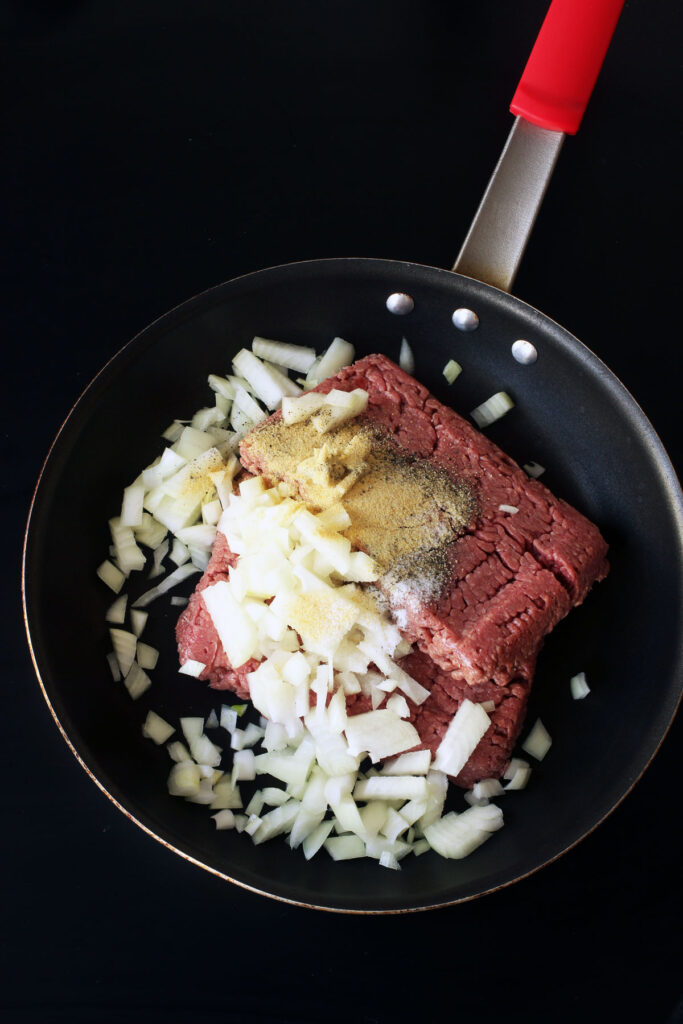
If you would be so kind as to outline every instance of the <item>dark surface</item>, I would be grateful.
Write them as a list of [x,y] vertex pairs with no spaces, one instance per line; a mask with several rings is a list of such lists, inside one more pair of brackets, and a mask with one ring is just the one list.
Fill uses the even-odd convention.
[[[146,323],[195,292],[245,271],[298,258],[360,254],[450,265],[511,123],[507,107],[546,4],[391,4],[143,3],[23,3],[3,6],[6,125],[3,193],[10,209],[3,278],[6,363],[4,489],[11,553],[4,577],[7,639],[4,649],[3,942],[1,1008],[8,1020],[318,1021],[435,1018],[440,995],[459,1019],[530,1021],[621,1020],[675,1021],[680,997],[680,830],[677,826],[680,720],[636,789],[598,830],[564,858],[508,890],[440,912],[378,919],[316,914],[243,893],[166,852],[126,820],[91,783],[61,741],[35,681],[23,634],[18,592],[21,537],[33,485],[54,433],[80,391],[109,357]],[[680,468],[678,380],[679,60],[680,15],[671,4],[628,2],[581,132],[566,144],[514,292],[569,328],[600,355],[633,392]],[[78,602],[64,579],[63,600]]]

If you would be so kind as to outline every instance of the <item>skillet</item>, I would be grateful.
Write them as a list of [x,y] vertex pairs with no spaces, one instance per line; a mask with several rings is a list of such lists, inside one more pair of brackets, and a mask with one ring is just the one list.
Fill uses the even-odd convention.
[[[74,752],[107,793],[144,827],[183,854],[242,885],[292,901],[344,910],[387,911],[415,909],[468,899],[520,877],[563,852],[600,821],[628,791],[653,755],[675,710],[680,690],[680,651],[673,646],[680,620],[680,497],[670,465],[651,428],[631,398],[598,359],[555,323],[501,291],[447,271],[388,261],[330,260],[275,268],[226,283],[178,307],[139,335],[96,377],[67,420],[48,457],[32,506],[25,553],[25,599],[30,643],[46,697]],[[148,705],[170,718],[189,711],[206,714],[216,699],[175,674],[170,609],[154,615],[148,640],[160,647],[168,681],[135,705],[112,684],[102,660],[107,644],[103,615],[111,597],[99,588],[93,574],[107,544],[106,522],[131,476],[158,452],[158,435],[174,416],[188,416],[206,401],[205,375],[227,370],[231,353],[257,333],[320,347],[338,333],[354,341],[359,355],[380,349],[396,359],[401,336],[407,336],[417,356],[416,375],[441,398],[465,413],[501,386],[515,396],[516,410],[488,433],[520,462],[535,459],[547,466],[546,483],[599,523],[611,545],[612,574],[554,633],[540,659],[529,715],[541,714],[555,740],[551,756],[538,770],[534,786],[505,805],[507,827],[473,857],[457,865],[425,857],[395,875],[368,863],[337,865],[319,858],[308,864],[277,844],[256,848],[236,836],[207,832],[205,812],[165,795],[166,755],[142,741],[138,727]],[[590,700],[574,707],[565,680],[583,667],[594,685]],[[533,365],[520,365],[511,357],[510,344],[521,337],[534,343],[540,356]],[[481,321],[475,333],[458,332],[450,318],[457,308],[474,309]],[[82,614],[59,610],[65,573],[82,599]],[[397,291],[413,296],[414,310],[401,318],[387,311],[386,298]],[[442,383],[441,367],[453,357],[467,369],[454,390]],[[150,380],[158,397],[149,403]]]

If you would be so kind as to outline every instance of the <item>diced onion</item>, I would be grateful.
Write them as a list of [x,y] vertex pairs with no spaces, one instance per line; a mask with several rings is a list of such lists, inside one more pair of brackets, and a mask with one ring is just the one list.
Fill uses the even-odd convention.
[[158,597],[162,595],[180,583],[193,573],[199,571],[197,567],[190,563],[186,563],[170,573],[168,577],[159,584],[146,592],[137,599],[133,604],[133,608],[141,608],[145,607]]
[[151,709],[147,715],[142,727],[142,732],[145,737],[151,739],[158,745],[166,742],[175,731],[174,727]]
[[[287,390],[284,384],[285,378],[265,365],[254,353],[246,349],[241,349],[233,359],[233,368],[251,384],[257,397],[271,410],[277,409],[285,394],[293,392]],[[294,382],[288,381],[296,394],[300,390]],[[239,398],[236,393],[235,402]]]
[[394,854],[387,850],[385,850],[380,854],[379,861],[380,865],[395,870],[400,870],[401,866]]
[[585,698],[591,690],[587,683],[585,671],[578,673],[570,679],[570,686],[572,697],[576,700]]
[[136,652],[136,660],[142,669],[151,670],[155,668],[159,657],[159,651],[155,648],[138,640]]
[[507,783],[504,788],[506,791],[511,790],[520,790],[525,788],[531,775],[532,770],[530,765],[517,767],[511,778]]
[[374,763],[418,745],[420,740],[417,730],[408,722],[400,718],[384,708],[352,716],[348,721],[346,728],[346,737],[352,754],[367,752]]
[[179,673],[199,678],[199,677],[206,667],[204,663],[191,659],[187,659],[179,668]]
[[490,718],[480,705],[465,699],[452,719],[436,752],[434,763],[434,768],[450,776],[456,776],[463,768],[490,725]]
[[523,750],[538,760],[542,760],[545,756],[550,748],[552,741],[550,736],[539,717],[534,724],[528,736],[522,745]]
[[252,342],[252,350],[257,357],[302,373],[307,373],[316,359],[315,350],[311,348],[273,340],[255,336]]
[[529,763],[523,759],[515,757],[512,757],[503,775],[504,780],[509,780],[513,778],[516,772],[520,769],[527,768],[529,767]]
[[455,360],[452,359],[447,362],[442,371],[444,376],[449,384],[452,384],[462,371],[461,365]]
[[138,637],[142,634],[148,618],[148,613],[142,610],[134,608],[130,610],[130,620],[133,633]]
[[320,358],[309,368],[308,375],[314,368],[316,380],[323,380],[337,373],[343,368],[353,362],[355,355],[354,345],[337,336]]
[[143,510],[143,501],[145,490],[145,483],[140,479],[124,489],[120,519],[122,526],[133,527],[141,525]]
[[415,358],[411,347],[406,338],[402,338],[399,359],[399,366],[407,373],[412,375],[415,370]]
[[132,699],[137,700],[151,685],[151,680],[144,670],[134,661],[124,679],[124,684]]
[[235,817],[233,811],[230,809],[226,808],[219,811],[215,814],[211,816],[215,821],[216,829],[220,830],[231,829],[235,828]]
[[126,609],[127,601],[127,595],[123,594],[114,601],[107,610],[105,617],[106,621],[118,625],[124,624]]
[[107,654],[107,661],[114,681],[119,682],[122,677],[116,654],[112,651]]
[[477,425],[480,429],[490,425],[499,419],[514,407],[514,402],[506,392],[502,391],[493,395],[484,402],[471,411],[471,415]]
[[530,462],[522,466],[528,475],[534,478],[540,477],[545,471],[545,467],[535,462]]
[[190,797],[195,795],[199,792],[201,777],[199,769],[197,765],[188,761],[176,763],[172,768],[168,778],[168,790],[171,795],[177,796]]
[[130,669],[135,658],[137,645],[137,637],[129,631],[118,628],[111,628],[109,631],[112,644],[122,675],[126,676]]
[[119,593],[125,581],[125,575],[115,566],[109,560],[105,560],[97,569],[97,576],[112,590],[116,593]]
[[511,515],[513,515],[519,512],[519,507],[507,504],[500,504],[498,507],[499,510]]
[[351,834],[333,837],[326,839],[324,845],[327,851],[334,860],[344,860],[360,858],[365,856],[365,845],[363,841],[359,836]]
[[468,855],[491,836],[492,832],[503,826],[503,813],[495,806],[490,804],[484,807],[471,807],[460,815],[452,811],[424,829],[425,836],[431,847],[444,857],[460,859]]

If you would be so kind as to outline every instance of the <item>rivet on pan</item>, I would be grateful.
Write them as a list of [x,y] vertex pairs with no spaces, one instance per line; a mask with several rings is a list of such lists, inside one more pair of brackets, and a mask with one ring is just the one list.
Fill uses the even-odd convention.
[[458,308],[452,315],[452,321],[455,327],[462,331],[468,332],[476,330],[479,324],[479,318],[475,312],[466,308]]
[[514,342],[511,347],[512,354],[515,360],[521,364],[526,365],[532,364],[537,360],[538,354],[536,347],[527,340],[519,339]]
[[414,307],[414,301],[412,297],[405,293],[396,292],[391,294],[386,301],[386,307],[392,313],[398,315],[404,315],[410,313]]

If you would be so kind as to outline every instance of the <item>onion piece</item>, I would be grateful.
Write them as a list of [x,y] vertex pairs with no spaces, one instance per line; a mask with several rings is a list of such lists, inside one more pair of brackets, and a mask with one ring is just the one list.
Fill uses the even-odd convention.
[[503,825],[503,814],[495,805],[490,804],[484,807],[472,807],[460,814],[450,812],[440,819],[424,829],[425,837],[433,849],[445,858],[461,859],[465,857],[489,838],[492,833]]
[[531,775],[532,771],[530,765],[517,767],[511,778],[507,783],[504,788],[505,791],[512,790],[520,790],[525,788]]
[[226,378],[213,374],[209,374],[207,379],[210,388],[217,394],[229,401],[233,400],[235,392],[234,384]]
[[381,770],[381,774],[390,776],[407,774],[410,775],[426,775],[429,769],[431,760],[431,752],[428,748],[422,750],[412,751],[401,754],[394,758],[385,762]]
[[590,692],[590,688],[587,683],[585,671],[578,673],[570,679],[570,687],[572,696],[574,700],[583,699]]
[[473,785],[472,791],[476,799],[489,799],[493,797],[500,796],[504,792],[503,787],[498,779],[494,778],[481,780]]
[[552,743],[551,737],[539,717],[534,724],[528,736],[522,745],[523,750],[538,760],[542,760],[546,755]]
[[323,434],[333,430],[364,412],[367,406],[369,397],[368,392],[360,387],[348,392],[333,388],[325,397],[325,403],[320,410],[311,416],[311,422],[318,433]]
[[302,848],[305,858],[309,860],[316,854],[325,843],[333,827],[333,821],[324,821],[303,839]]
[[252,352],[260,358],[302,373],[307,373],[315,361],[316,357],[315,350],[311,348],[273,340],[255,336],[252,342]]
[[134,528],[134,535],[137,542],[144,545],[149,548],[154,549],[162,542],[169,529],[147,512],[143,512],[142,521],[141,526]]
[[131,698],[134,700],[138,699],[151,685],[151,680],[144,670],[134,661],[124,679],[124,684]]
[[404,775],[396,776],[390,776],[376,775],[357,782],[353,790],[354,800],[366,800],[377,798],[388,800],[421,800],[426,799],[428,791],[426,779],[422,777]]
[[364,857],[366,853],[365,844],[359,836],[353,834],[331,837],[325,840],[324,845],[326,849],[334,861],[353,859]]
[[137,645],[137,637],[131,632],[116,627],[109,630],[111,641],[122,675],[125,677],[129,671],[135,658]]
[[168,552],[169,546],[169,541],[166,537],[152,552],[152,558],[153,562],[152,567],[148,575],[148,578],[154,578],[159,575],[163,574],[164,570],[162,564],[163,560]]
[[263,815],[259,827],[252,834],[252,840],[257,845],[292,829],[301,805],[299,801],[291,799],[287,803],[277,807]]
[[480,705],[464,699],[446,731],[436,752],[434,760],[434,768],[450,776],[457,776],[464,766],[491,724],[489,717]]
[[242,412],[247,418],[252,425],[262,421],[266,418],[266,414],[253,397],[249,394],[245,388],[237,386],[233,407],[233,414],[236,410]]
[[544,466],[543,466],[533,461],[523,465],[523,469],[527,472],[527,474],[533,478],[538,478],[546,471]]
[[167,750],[172,760],[178,763],[185,761],[191,761],[191,756],[189,751],[185,745],[181,741],[177,740],[167,744]]
[[445,365],[442,372],[449,385],[455,381],[462,371],[461,365],[455,360],[451,359]]
[[420,739],[416,729],[408,722],[400,718],[384,708],[351,716],[348,720],[346,728],[346,736],[352,757],[366,751],[374,763],[385,758],[419,745]]
[[119,682],[122,677],[116,654],[112,651],[106,655],[107,660],[114,682]]
[[207,666],[203,663],[192,659],[189,659],[180,665],[179,670],[178,668],[179,673],[191,676],[198,679]]
[[214,798],[210,806],[215,809],[230,809],[234,810],[244,807],[238,785],[233,786],[230,778],[222,778],[219,782],[214,785]]
[[120,518],[121,525],[127,527],[141,526],[143,510],[143,499],[146,488],[143,480],[140,478],[124,489],[123,494]]
[[157,486],[180,469],[186,463],[186,459],[174,452],[172,448],[166,447],[161,457],[143,471],[142,478],[146,491]]
[[178,566],[185,564],[189,559],[189,552],[187,546],[176,537],[173,542],[169,556],[170,560]]
[[106,621],[118,625],[122,625],[125,620],[125,616],[127,601],[127,595],[123,594],[109,606],[105,616]]
[[219,811],[215,814],[211,816],[215,822],[217,830],[233,829],[235,826],[235,817],[231,809],[226,808]]
[[529,764],[526,760],[516,757],[512,757],[503,775],[503,779],[508,780],[512,779],[517,771],[522,768],[528,768]]
[[[252,387],[256,396],[271,410],[277,409],[287,391],[282,386],[283,375],[277,375],[282,379],[278,381],[275,374],[252,352],[246,349],[241,349],[235,356],[233,360],[233,368],[247,380]],[[290,382],[296,393],[300,390],[294,382]],[[238,398],[238,392],[236,392],[235,402]]]
[[149,613],[138,609],[132,608],[130,611],[130,622],[133,633],[139,638],[145,627]]
[[155,648],[138,640],[136,652],[136,659],[141,668],[148,670],[153,670],[156,666],[160,652]]
[[314,376],[318,380],[323,380],[335,374],[345,367],[353,362],[355,355],[355,349],[352,344],[339,337],[335,337],[330,345],[316,362],[310,367],[306,378],[308,386],[310,386],[310,377]]
[[381,866],[395,870],[400,870],[401,866],[394,854],[387,850],[380,853],[379,862]]
[[109,560],[105,560],[96,570],[97,576],[112,590],[116,593],[119,593],[126,579],[125,574]]
[[197,567],[189,563],[180,566],[172,572],[159,584],[146,592],[133,602],[133,608],[144,608],[154,600],[174,587],[194,573],[200,571]]
[[517,514],[519,511],[519,507],[507,504],[500,504],[498,507],[499,511],[501,511],[511,515]]
[[491,396],[491,397],[471,411],[471,415],[478,427],[481,429],[490,425],[499,419],[514,407],[514,402],[506,392],[500,391]]
[[173,444],[179,439],[183,429],[183,421],[175,420],[164,431],[161,436]]
[[166,721],[154,711],[150,710],[147,714],[146,718],[142,726],[142,732],[145,737],[153,740],[155,744],[160,745],[166,742],[175,731],[175,727]]
[[282,400],[282,417],[285,424],[290,425],[308,419],[314,413],[321,409],[325,404],[325,396],[316,392],[309,392],[305,394],[295,397],[285,396]]
[[169,793],[175,796],[190,797],[194,796],[199,792],[201,780],[201,776],[198,766],[190,761],[184,761],[174,764],[169,775],[167,785]]
[[189,425],[182,428],[180,436],[173,446],[172,450],[178,455],[190,462],[214,447],[214,438],[208,433],[195,427]]
[[399,358],[399,366],[407,373],[411,375],[414,373],[415,367],[415,358],[411,347],[406,338],[403,336],[401,344]]

